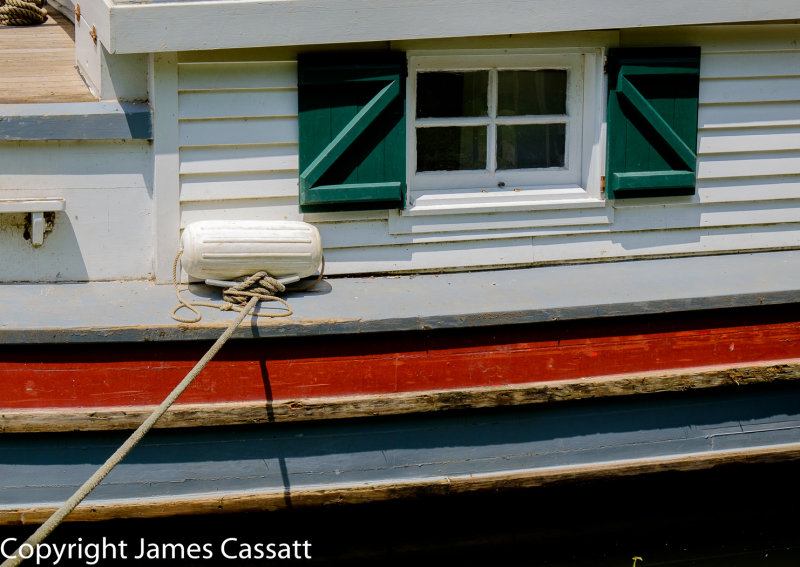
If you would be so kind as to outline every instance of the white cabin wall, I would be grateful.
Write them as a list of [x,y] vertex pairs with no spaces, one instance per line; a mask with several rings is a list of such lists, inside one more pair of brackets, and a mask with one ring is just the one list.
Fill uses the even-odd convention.
[[151,145],[146,141],[104,141],[20,141],[0,143],[0,199],[33,198],[58,198],[66,200],[66,210],[55,213],[53,231],[46,235],[42,246],[35,248],[23,237],[26,213],[0,214],[0,282],[27,281],[76,281],[151,278],[152,274],[153,237],[151,229],[152,163]]
[[[797,247],[800,240],[800,89],[800,52],[796,40],[800,27],[795,25],[705,27],[523,36],[501,39],[486,38],[396,43],[392,48],[413,49],[600,47],[644,45],[698,45],[702,47],[697,188],[695,196],[608,201],[605,207],[545,209],[507,212],[410,216],[393,211],[300,214],[297,205],[297,136],[296,65],[292,51],[254,50],[182,54],[178,60],[181,225],[207,218],[302,219],[315,224],[322,234],[328,274],[454,269],[663,256],[756,251]],[[334,52],[343,46],[328,46]]]

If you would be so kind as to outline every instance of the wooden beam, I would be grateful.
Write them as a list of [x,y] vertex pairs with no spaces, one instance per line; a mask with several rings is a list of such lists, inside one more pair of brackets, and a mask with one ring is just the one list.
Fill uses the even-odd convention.
[[[648,373],[620,376],[611,376],[520,385],[404,393],[287,400],[271,402],[247,402],[176,405],[172,407],[155,427],[162,428],[217,426],[352,418],[537,404],[605,397],[612,397],[729,387],[737,388],[749,385],[798,380],[800,376],[800,361],[785,362],[726,368],[702,368],[660,373]],[[0,410],[0,433],[88,431],[135,429],[153,410],[154,406],[132,406],[80,409]]]
[[[302,507],[323,506],[360,503],[394,499],[410,499],[473,492],[519,489],[582,481],[595,481],[613,478],[672,471],[692,471],[736,464],[775,463],[800,458],[800,442],[782,445],[626,461],[525,470],[502,473],[380,483],[366,485],[253,493],[229,493],[216,496],[207,496],[109,501],[98,503],[84,503],[76,508],[66,521],[100,521],[121,518],[152,518],[194,514],[255,512]],[[0,525],[27,524],[41,524],[56,510],[55,506],[25,506],[0,509]]]
[[[800,18],[800,7],[795,0],[774,0],[757,4],[712,0],[700,3],[690,0],[676,0],[672,2],[644,1],[631,8],[630,3],[622,0],[578,0],[568,3],[556,0],[396,0],[390,4],[368,0],[293,0],[289,2],[277,0],[252,0],[240,2],[115,2],[108,7],[109,16],[96,27],[100,38],[111,53],[124,53],[315,44],[338,44],[377,41],[458,37],[665,26],[790,20]],[[89,0],[102,7],[104,0]]]
[[95,102],[51,103],[0,105],[0,114],[4,118],[0,124],[0,140],[6,141],[25,140],[61,140],[152,139],[152,111],[147,103],[108,101]]

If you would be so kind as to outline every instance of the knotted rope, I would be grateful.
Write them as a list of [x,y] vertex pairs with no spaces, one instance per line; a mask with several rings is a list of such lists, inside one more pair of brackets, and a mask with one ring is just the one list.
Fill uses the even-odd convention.
[[47,19],[48,15],[44,6],[45,0],[5,0],[4,4],[0,1],[0,24],[12,26],[19,26],[38,25],[44,23]]
[[[252,315],[262,317],[284,317],[292,315],[293,311],[287,302],[276,295],[285,291],[284,284],[272,277],[266,271],[261,271],[249,276],[237,279],[239,283],[223,290],[223,299],[227,302],[221,304],[206,302],[187,302],[181,297],[177,279],[177,266],[183,251],[181,249],[176,256],[173,266],[173,282],[176,296],[180,304],[171,311],[171,316],[174,320],[185,323],[195,323],[201,320],[202,316],[196,307],[201,306],[217,308],[223,311],[231,310],[242,311],[244,305],[248,303],[249,299],[255,297],[262,301],[276,301],[281,303],[286,307],[287,311],[275,313],[252,313]],[[195,318],[189,319],[178,316],[177,312],[184,307],[195,313]]]

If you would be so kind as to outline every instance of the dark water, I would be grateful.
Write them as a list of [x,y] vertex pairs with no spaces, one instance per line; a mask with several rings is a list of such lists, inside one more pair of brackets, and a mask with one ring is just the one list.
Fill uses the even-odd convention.
[[[638,556],[637,567],[671,566],[800,567],[800,462],[766,465],[730,466],[721,469],[686,473],[667,473],[634,478],[506,492],[425,498],[421,500],[249,514],[172,518],[165,520],[129,520],[99,523],[69,523],[58,528],[47,542],[57,544],[126,541],[128,561],[112,561],[108,550],[106,560],[60,560],[57,565],[92,565],[133,564],[222,566],[292,564],[335,566],[432,565],[629,567]],[[0,540],[28,537],[32,527],[0,527]],[[133,560],[141,543],[168,557]],[[239,557],[260,548],[267,556],[267,543],[273,543],[274,560],[266,557],[247,560]],[[173,559],[171,554],[187,554],[192,542],[200,556],[204,550],[213,558]],[[237,558],[223,557],[222,546],[226,539],[225,553]],[[39,564],[55,565],[53,558]],[[22,565],[35,565],[35,557]],[[279,555],[302,559],[279,559]]]

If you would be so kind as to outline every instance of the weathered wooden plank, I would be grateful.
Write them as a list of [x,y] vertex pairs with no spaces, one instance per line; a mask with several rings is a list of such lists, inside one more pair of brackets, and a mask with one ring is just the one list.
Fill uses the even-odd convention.
[[761,224],[788,223],[796,222],[800,209],[800,202],[775,201],[769,200],[764,197],[756,202],[751,201],[726,203],[676,203],[669,206],[660,205],[653,202],[647,204],[629,200],[617,206],[614,227],[614,231],[634,231],[688,229],[707,227],[743,226]]
[[0,140],[75,140],[152,139],[152,111],[146,103],[101,101],[92,103],[81,102],[62,104],[52,103],[48,104],[0,105]]
[[[776,224],[764,230],[754,230],[750,227],[728,227],[670,230],[646,232],[621,232],[601,237],[581,234],[549,237],[543,236],[534,238],[534,261],[543,263],[573,260],[590,260],[598,258],[645,258],[649,256],[662,257],[724,253],[733,249],[741,253],[747,251],[754,252],[785,247],[794,247],[800,232],[795,225],[782,225]],[[329,270],[335,268],[335,255],[326,252],[326,265]],[[622,218],[618,211],[616,219]]]
[[800,77],[771,77],[767,78],[721,79],[701,79],[699,96],[701,103],[745,103],[768,102],[797,102],[800,98]]
[[767,152],[780,151],[792,151],[800,148],[800,125],[788,127],[754,128],[738,129],[729,128],[722,130],[704,131],[699,135],[698,154]]
[[776,77],[800,76],[800,50],[794,51],[771,51],[724,53],[711,53],[703,55],[700,71],[701,78],[706,79]]
[[[641,374],[553,381],[544,383],[448,390],[276,401],[197,404],[180,404],[173,406],[157,424],[157,428],[202,427],[353,418],[538,404],[598,398],[719,388],[740,388],[748,385],[800,380],[800,361],[785,362],[722,368],[700,368],[661,373],[653,372]],[[0,433],[20,433],[135,429],[155,407],[130,406],[129,407],[58,409],[0,410]]]
[[179,121],[180,146],[215,146],[231,144],[296,144],[298,140],[298,127],[296,118],[275,118],[264,117],[251,119],[187,120]]
[[800,125],[800,102],[755,102],[744,104],[699,104],[699,126],[702,136],[704,129],[725,128],[745,128],[752,127],[757,128],[775,126],[795,126]]
[[181,174],[237,173],[250,172],[298,170],[298,163],[297,144],[273,144],[271,145],[251,145],[207,147],[195,148],[187,147],[180,150]]
[[197,90],[291,88],[297,88],[297,66],[296,61],[230,61],[219,63],[215,62],[179,63],[179,90],[184,91]]
[[236,174],[209,175],[201,174],[181,177],[181,187],[180,198],[181,202],[198,201],[212,201],[254,199],[278,197],[297,197],[298,191],[297,170],[289,171],[244,173]]
[[297,116],[297,91],[295,87],[290,89],[230,91],[193,91],[181,93],[179,97],[180,119],[251,117],[282,116]]
[[712,179],[700,180],[697,185],[697,192],[699,200],[704,203],[753,201],[785,199],[800,199],[800,185],[794,177],[767,177],[760,179],[739,178],[727,179]]
[[225,220],[302,220],[297,205],[297,197],[280,197],[267,199],[251,199],[215,201],[185,202],[181,204],[181,228],[193,222],[210,219]]
[[702,155],[698,157],[697,170],[698,180],[703,179],[742,178],[747,177],[754,178],[770,176],[800,175],[800,150],[780,152],[752,152],[745,154],[734,154]]
[[[596,465],[583,465],[487,475],[443,478],[434,480],[401,482],[358,486],[309,489],[291,489],[288,500],[286,491],[259,493],[249,491],[236,494],[227,493],[212,496],[175,497],[167,499],[139,499],[86,503],[78,506],[65,521],[101,521],[119,518],[159,518],[195,514],[264,512],[299,507],[313,507],[374,502],[390,500],[426,498],[475,492],[496,492],[500,490],[514,490],[577,482],[587,482],[664,472],[695,471],[729,465],[776,463],[796,460],[800,455],[800,443],[773,447],[765,447],[668,458],[646,459],[628,463],[607,463]],[[0,510],[0,525],[41,524],[58,508],[51,505],[5,507]]]
[[[515,488],[531,483],[567,481],[669,470],[690,470],[728,463],[767,462],[800,456],[800,420],[797,388],[753,388],[745,395],[738,391],[627,398],[534,406],[513,411],[502,409],[407,417],[203,429],[153,431],[86,501],[86,508],[95,509],[126,500],[135,507],[168,509],[171,504],[220,503],[220,495],[262,499],[281,496],[283,506],[305,502],[303,496],[312,493],[324,498],[360,491],[363,498],[417,496],[427,487],[450,486],[452,491]],[[119,440],[118,433],[4,435],[0,447],[2,458],[0,522],[20,521],[21,511],[42,511],[65,497],[102,461]]]

